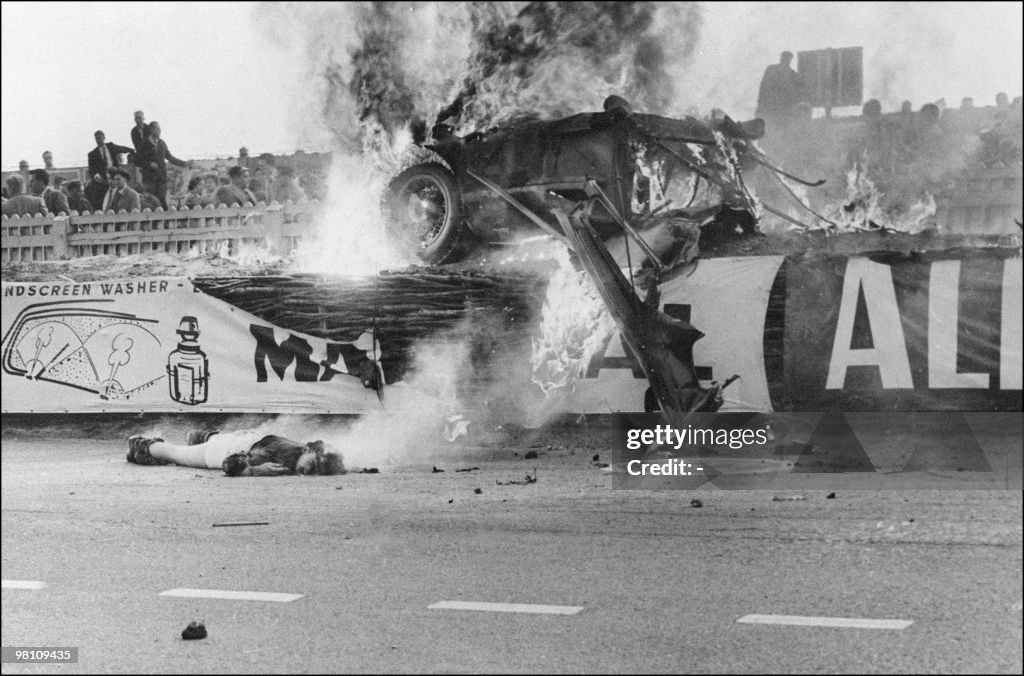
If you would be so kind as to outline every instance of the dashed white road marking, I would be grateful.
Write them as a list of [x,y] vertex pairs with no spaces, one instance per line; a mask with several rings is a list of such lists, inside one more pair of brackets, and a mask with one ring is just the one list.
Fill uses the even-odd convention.
[[780,625],[813,626],[846,628],[901,630],[913,624],[913,620],[883,619],[854,618],[811,616],[773,615],[751,614],[738,619],[736,623]]
[[14,589],[39,590],[48,586],[46,582],[38,581],[10,580],[2,580],[2,589]]
[[196,598],[205,598],[231,600],[241,600],[283,602],[290,602],[302,598],[303,594],[276,593],[272,592],[216,590],[210,589],[176,588],[162,592],[158,595],[162,596]]
[[428,606],[429,609],[438,609],[461,610],[496,612],[545,614],[568,615],[578,614],[584,607],[574,606],[542,605],[536,604],[497,603],[481,602],[446,601],[442,601]]

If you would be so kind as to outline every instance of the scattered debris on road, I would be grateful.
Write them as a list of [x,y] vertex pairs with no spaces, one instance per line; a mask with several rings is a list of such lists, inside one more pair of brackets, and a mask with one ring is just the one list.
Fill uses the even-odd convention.
[[530,450],[532,451],[527,452],[523,457],[526,459],[535,459],[539,456],[538,455],[536,451]]
[[380,472],[378,468],[372,467],[374,468],[363,468],[353,473],[360,474],[379,474]]
[[527,485],[536,483],[537,479],[537,469],[535,466],[533,476],[526,474],[523,480],[512,480],[504,481],[496,480],[496,484],[500,486],[505,485]]
[[774,502],[797,501],[801,501],[806,500],[806,497],[801,495],[794,495],[792,496],[774,496],[772,500]]
[[826,499],[835,499],[836,497],[836,493],[834,492],[830,492],[826,497]]
[[481,469],[478,467],[471,467],[469,468],[461,468],[454,471],[458,472],[469,472]]
[[474,491],[475,494],[482,494],[482,492],[483,492],[481,488],[475,488]]
[[600,454],[594,454],[592,458],[592,461],[597,462],[600,460]]
[[694,498],[696,499],[692,499],[690,503],[691,507],[696,508],[702,508],[703,506],[703,502],[699,499]]
[[204,623],[196,621],[193,621],[182,631],[181,636],[183,640],[193,640],[204,639],[208,636]]
[[435,466],[433,466],[432,471],[432,473],[442,473],[446,471]]

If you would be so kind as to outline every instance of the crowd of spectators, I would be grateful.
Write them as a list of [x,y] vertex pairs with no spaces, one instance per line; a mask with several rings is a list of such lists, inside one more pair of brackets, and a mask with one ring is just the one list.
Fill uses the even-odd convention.
[[[946,107],[943,102],[925,103],[916,112],[911,102],[905,101],[898,111],[884,112],[879,100],[872,99],[863,104],[860,117],[812,118],[811,107],[804,105],[791,106],[786,124],[768,124],[762,145],[774,159],[788,170],[813,179],[826,178],[826,185],[816,191],[822,204],[843,200],[848,184],[847,177],[851,171],[869,178],[883,196],[882,208],[894,214],[928,195],[936,199],[953,196],[959,184],[979,171],[1020,166],[1022,154],[1022,119],[1021,96],[1011,101],[1006,93],[998,93],[993,106],[976,107],[972,99],[964,99],[958,108]],[[781,190],[769,182],[765,186],[766,191]]]
[[88,179],[84,184],[78,179],[67,181],[54,173],[52,152],[43,152],[44,168],[28,171],[27,161],[21,163],[19,173],[8,176],[2,188],[2,214],[7,215],[61,214],[108,211],[206,207],[211,206],[239,206],[324,199],[327,164],[321,161],[305,161],[308,156],[300,152],[291,158],[301,167],[301,175],[294,166],[279,163],[278,157],[268,153],[252,158],[243,146],[236,163],[191,161],[182,160],[171,153],[158,122],[146,122],[144,111],[135,111],[135,125],[130,129],[131,147],[108,142],[102,129],[94,133],[95,147],[87,153]]

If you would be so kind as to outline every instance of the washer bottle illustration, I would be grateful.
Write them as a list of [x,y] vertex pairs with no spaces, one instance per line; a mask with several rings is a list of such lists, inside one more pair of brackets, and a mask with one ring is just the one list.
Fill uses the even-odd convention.
[[196,317],[183,315],[176,333],[181,337],[176,350],[169,354],[167,368],[169,379],[170,396],[173,400],[184,404],[193,405],[204,403],[207,399],[209,374],[207,357],[198,344],[199,329]]

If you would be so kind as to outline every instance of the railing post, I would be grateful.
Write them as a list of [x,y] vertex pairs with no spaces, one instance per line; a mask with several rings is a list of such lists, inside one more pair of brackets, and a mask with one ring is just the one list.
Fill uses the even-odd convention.
[[70,227],[70,216],[63,214],[53,217],[53,236],[54,256],[58,259],[65,259],[69,258],[68,236]]
[[284,213],[282,205],[273,203],[265,207],[265,215],[263,220],[266,236],[276,251],[281,255],[285,255],[285,244],[283,232]]

